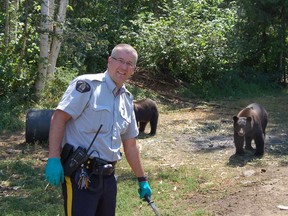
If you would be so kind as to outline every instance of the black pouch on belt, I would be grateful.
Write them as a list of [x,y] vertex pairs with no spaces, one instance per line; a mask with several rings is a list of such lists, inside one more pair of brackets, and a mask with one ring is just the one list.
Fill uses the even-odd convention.
[[61,154],[61,161],[62,165],[66,162],[67,158],[73,153],[74,147],[71,145],[67,143],[66,143],[62,149]]
[[69,155],[69,156],[62,165],[63,165],[64,172],[65,176],[71,176],[80,166],[86,162],[89,156],[88,157],[87,150],[84,148],[79,146],[73,153]]

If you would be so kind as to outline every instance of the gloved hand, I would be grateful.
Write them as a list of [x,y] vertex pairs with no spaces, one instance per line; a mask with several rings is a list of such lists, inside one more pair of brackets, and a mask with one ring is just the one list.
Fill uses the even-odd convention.
[[51,184],[57,187],[61,181],[62,184],[64,181],[64,171],[61,163],[60,158],[48,158],[47,164],[46,167],[45,176],[47,181]]
[[140,199],[142,199],[146,196],[150,197],[152,195],[152,191],[148,182],[149,181],[141,181],[143,182],[138,182],[139,186],[138,192],[140,196]]

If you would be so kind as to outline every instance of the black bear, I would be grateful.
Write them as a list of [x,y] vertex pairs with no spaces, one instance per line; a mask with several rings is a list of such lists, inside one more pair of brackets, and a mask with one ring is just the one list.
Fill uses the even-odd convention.
[[256,151],[254,155],[257,156],[263,156],[264,152],[264,147],[265,131],[268,121],[268,113],[262,105],[256,103],[252,103],[238,113],[238,115],[233,117],[234,123],[234,141],[236,149],[236,154],[244,154],[243,146],[244,148],[244,138],[245,140],[245,149],[252,150],[251,142],[253,138],[256,146]]
[[137,124],[139,123],[140,124],[139,131],[143,133],[148,122],[150,122],[151,132],[150,130],[150,135],[152,135],[152,136],[156,134],[158,120],[159,112],[158,114],[158,109],[156,104],[157,103],[152,100],[148,98],[145,98],[145,99],[134,101],[134,110],[136,118]]

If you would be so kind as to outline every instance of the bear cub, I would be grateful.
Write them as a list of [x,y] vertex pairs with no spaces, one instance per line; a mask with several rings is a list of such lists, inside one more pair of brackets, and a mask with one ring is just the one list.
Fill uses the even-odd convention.
[[256,150],[254,154],[256,156],[263,156],[264,152],[264,147],[265,131],[268,121],[268,113],[262,105],[256,103],[252,103],[238,113],[238,115],[233,117],[234,125],[233,124],[234,130],[234,142],[236,150],[236,154],[244,154],[243,146],[244,148],[244,139],[245,141],[245,149],[249,150],[253,150],[251,143],[253,139],[256,146]]
[[137,124],[139,124],[140,125],[139,130],[139,132],[144,133],[145,128],[148,122],[150,123],[151,130],[149,135],[153,136],[154,135],[156,134],[158,120],[159,112],[158,114],[158,109],[155,101],[152,100],[148,98],[144,98],[146,99],[138,100],[139,101],[134,100],[134,110],[136,118]]

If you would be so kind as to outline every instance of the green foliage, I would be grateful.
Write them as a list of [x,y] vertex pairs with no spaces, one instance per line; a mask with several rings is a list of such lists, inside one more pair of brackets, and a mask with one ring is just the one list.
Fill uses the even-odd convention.
[[162,16],[158,17],[154,14],[148,12],[139,14],[137,20],[131,21],[132,27],[132,31],[127,27],[123,27],[124,34],[122,36],[123,39],[131,38],[131,41],[139,51],[140,55],[139,61],[140,65],[147,68],[147,66],[153,70],[166,75],[176,77],[191,83],[196,83],[205,80],[212,80],[217,77],[221,76],[221,72],[231,56],[224,56],[227,52],[227,39],[226,35],[231,31],[235,21],[235,11],[233,7],[225,9],[220,7],[219,1],[214,1],[199,3],[192,1],[187,1],[183,2],[177,1],[173,1],[173,6],[164,5],[162,8]]
[[74,69],[62,68],[57,68],[55,72],[54,76],[48,77],[50,78],[46,80],[45,85],[40,97],[39,101],[36,105],[37,108],[41,109],[45,108],[46,109],[55,109],[62,97],[70,82],[78,75],[78,71]]
[[127,88],[132,94],[135,100],[139,100],[145,98],[156,99],[157,95],[151,91],[135,86],[128,84],[126,86]]
[[252,97],[272,94],[280,90],[280,86],[271,81],[265,74],[259,77],[259,74],[251,72],[247,77],[242,77],[238,74],[234,72],[228,72],[220,78],[216,80],[212,81],[203,81],[199,83],[190,85],[189,88],[182,88],[179,92],[182,96],[191,97],[191,95],[196,95],[207,100],[223,98],[237,98]]
[[25,112],[25,106],[23,105],[23,101],[20,96],[21,95],[17,94],[19,95],[10,95],[0,96],[0,105],[1,109],[0,116],[0,131],[5,131],[3,130],[10,131],[18,131],[23,129],[24,128],[24,124],[22,120],[23,117]]
[[[36,3],[34,1],[31,5],[25,4],[21,1],[19,5],[19,11],[15,11],[12,4],[10,4],[9,12],[13,14],[11,19],[9,35],[0,34],[0,48],[1,52],[0,59],[0,95],[9,95],[17,93],[22,95],[22,99],[31,100],[34,96],[34,89],[35,79],[37,76],[37,59],[39,51],[39,48],[37,44],[38,34],[36,31],[37,26],[30,24],[30,19],[35,21],[37,18],[36,12],[34,7]],[[7,15],[3,12],[3,20],[0,21],[3,25]],[[2,32],[4,32],[4,25]]]
[[284,12],[288,10],[288,5],[286,1],[273,1],[269,0],[259,1],[255,0],[251,1],[243,0],[245,1],[238,1],[239,8],[238,13],[239,17],[239,21],[236,26],[235,31],[234,46],[230,46],[237,53],[236,57],[238,63],[237,68],[244,71],[243,73],[247,72],[246,68],[249,68],[255,72],[262,74],[269,74],[275,83],[283,82],[282,76],[285,76],[286,71],[283,54],[287,52],[287,24],[288,19]]

